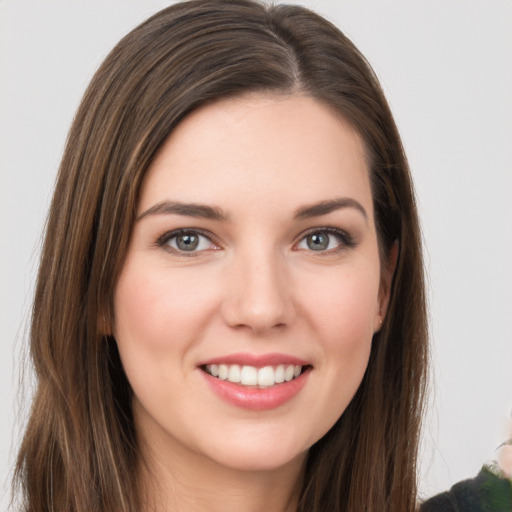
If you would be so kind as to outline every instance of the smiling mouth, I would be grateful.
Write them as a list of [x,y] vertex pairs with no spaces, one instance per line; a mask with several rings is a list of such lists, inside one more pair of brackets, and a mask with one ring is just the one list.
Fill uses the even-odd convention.
[[249,365],[227,364],[208,364],[201,367],[204,372],[215,378],[248,387],[254,387],[262,389],[282,384],[293,380],[300,376],[310,366],[290,365],[281,364],[274,366],[266,366],[259,368]]

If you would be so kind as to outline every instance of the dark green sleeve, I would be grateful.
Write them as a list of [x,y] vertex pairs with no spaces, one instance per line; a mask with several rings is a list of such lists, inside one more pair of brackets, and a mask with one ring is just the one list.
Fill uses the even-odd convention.
[[508,479],[499,477],[485,467],[480,472],[476,478],[463,481],[458,483],[452,487],[450,491],[437,495],[423,503],[420,507],[420,512],[512,512],[512,481]]

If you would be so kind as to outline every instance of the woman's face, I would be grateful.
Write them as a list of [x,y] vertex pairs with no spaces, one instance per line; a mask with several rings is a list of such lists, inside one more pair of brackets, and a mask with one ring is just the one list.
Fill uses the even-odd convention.
[[386,298],[380,289],[380,265],[368,172],[361,137],[336,114],[309,96],[258,96],[225,100],[203,107],[186,118],[173,132],[152,162],[142,187],[136,221],[126,259],[115,292],[115,335],[126,374],[134,392],[134,415],[138,431],[155,453],[205,458],[231,468],[255,470],[275,469],[289,462],[302,460],[309,447],[329,430],[344,411],[357,390],[367,365],[374,333],[379,327]]

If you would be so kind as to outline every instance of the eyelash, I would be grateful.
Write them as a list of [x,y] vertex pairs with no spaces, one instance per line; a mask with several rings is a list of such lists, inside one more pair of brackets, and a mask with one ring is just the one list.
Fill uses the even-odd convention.
[[180,236],[188,235],[201,237],[207,239],[209,243],[215,246],[210,250],[216,250],[219,245],[215,242],[212,234],[199,229],[179,229],[165,233],[156,240],[156,245],[163,248],[169,252],[182,256],[189,257],[193,257],[209,249],[204,249],[197,251],[187,251],[172,247],[169,244],[170,241]]
[[[315,251],[312,249],[303,249],[307,251],[313,253],[320,255],[336,254],[348,249],[355,247],[356,242],[352,236],[345,231],[338,228],[326,226],[326,227],[313,228],[302,234],[298,242],[293,246],[295,247],[307,239],[307,237],[314,235],[325,234],[331,235],[337,237],[339,242],[338,246],[334,248],[320,251]],[[295,250],[302,250],[301,248]]]
[[[217,250],[219,247],[211,233],[198,229],[179,229],[165,233],[157,239],[156,245],[174,254],[187,257],[196,257],[201,253],[208,250]],[[330,227],[313,228],[301,234],[300,238],[294,245],[294,250],[303,250],[320,255],[338,253],[350,248],[354,247],[356,243],[353,237],[345,231],[338,228]],[[306,240],[308,236],[325,234],[337,237],[339,241],[338,247],[325,250],[316,251],[312,249],[300,249],[297,246]],[[197,236],[207,239],[209,243],[215,248],[188,251],[169,246],[170,241],[184,235]]]

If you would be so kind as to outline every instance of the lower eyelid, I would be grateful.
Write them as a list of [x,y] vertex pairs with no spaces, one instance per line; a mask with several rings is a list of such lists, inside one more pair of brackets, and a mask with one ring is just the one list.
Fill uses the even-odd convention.
[[[339,241],[339,245],[342,249],[347,248],[353,247],[356,243],[354,239],[350,234],[345,231],[335,228],[320,228],[311,230],[302,235],[302,236],[297,243],[296,246],[303,242],[310,236],[316,234],[326,234],[330,236],[335,237]],[[319,253],[324,252],[331,252],[336,250],[336,248],[332,248],[321,251],[316,251]],[[311,249],[303,249],[306,250],[315,251]]]
[[166,233],[161,236],[157,239],[156,244],[159,247],[167,248],[169,250],[180,254],[189,255],[206,251],[209,248],[190,251],[186,251],[182,250],[177,247],[173,247],[168,243],[172,240],[182,235],[195,235],[199,237],[203,238],[209,242],[207,243],[213,247],[211,248],[217,248],[218,244],[213,240],[212,236],[199,230],[191,229],[178,229]]

